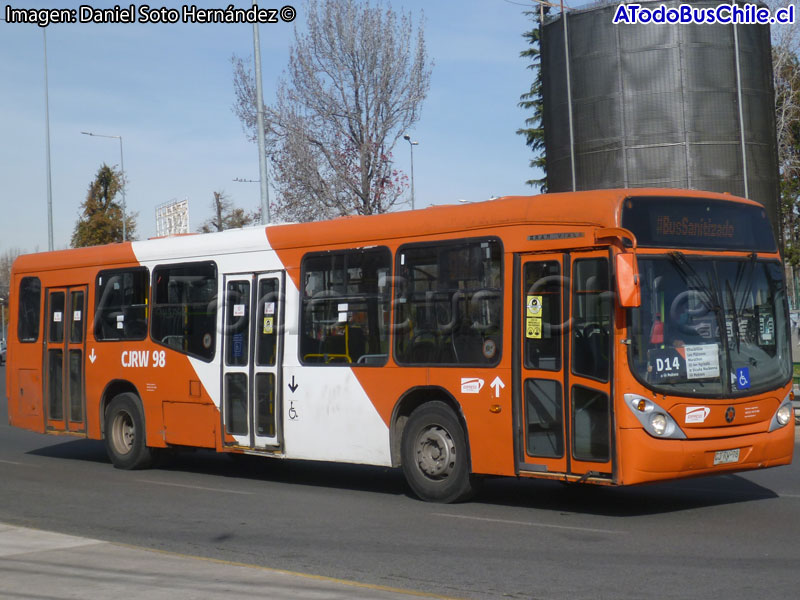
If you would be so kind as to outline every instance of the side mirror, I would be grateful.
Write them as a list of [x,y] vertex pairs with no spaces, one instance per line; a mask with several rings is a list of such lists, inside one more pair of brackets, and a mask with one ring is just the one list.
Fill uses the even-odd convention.
[[635,254],[631,253],[619,253],[615,258],[617,290],[620,306],[624,308],[634,308],[641,306],[641,295],[640,278],[637,259]]

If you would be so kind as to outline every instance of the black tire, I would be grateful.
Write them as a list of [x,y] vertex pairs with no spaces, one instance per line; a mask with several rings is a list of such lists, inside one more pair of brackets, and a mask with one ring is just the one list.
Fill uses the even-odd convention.
[[146,446],[145,425],[144,417],[141,411],[138,398],[133,393],[123,393],[114,397],[108,407],[105,414],[105,444],[107,453],[112,463],[116,468],[128,470],[143,469],[150,467],[153,463],[154,457],[154,452]]
[[413,492],[422,500],[443,503],[450,503],[466,500],[474,494],[474,479],[470,472],[468,450],[465,433],[455,414],[444,402],[433,401],[422,405],[412,412],[403,431],[401,446],[402,464],[404,475]]

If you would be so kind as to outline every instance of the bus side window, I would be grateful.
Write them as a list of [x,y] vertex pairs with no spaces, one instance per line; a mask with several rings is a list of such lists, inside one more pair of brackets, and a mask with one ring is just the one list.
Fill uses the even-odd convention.
[[401,248],[397,256],[397,273],[395,307],[395,357],[399,364],[439,364],[487,366],[499,363],[502,343],[502,247],[499,239],[477,240],[472,239],[408,245]]
[[20,342],[27,343],[35,342],[39,340],[40,320],[41,298],[41,283],[38,277],[25,277],[20,281],[19,298],[19,307],[18,338]]
[[146,267],[129,269],[100,271],[96,281],[94,329],[95,338],[100,341],[115,340],[141,340],[146,337],[147,331],[149,284],[149,275]]
[[189,355],[195,356],[207,362],[212,360],[215,354],[216,339],[217,291],[217,268],[214,262],[200,262],[171,265],[160,265],[153,270],[153,298],[152,305],[151,338],[158,343]]
[[383,365],[388,361],[390,292],[391,286],[391,253],[387,247],[308,254],[302,260],[302,299],[300,357],[302,364]]

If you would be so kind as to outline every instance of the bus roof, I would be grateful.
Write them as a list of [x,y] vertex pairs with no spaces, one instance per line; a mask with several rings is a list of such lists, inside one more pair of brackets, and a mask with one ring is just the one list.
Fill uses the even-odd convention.
[[284,249],[309,248],[347,244],[369,245],[383,240],[464,232],[468,237],[470,231],[494,226],[501,227],[528,223],[548,225],[559,224],[586,227],[619,227],[620,202],[630,196],[680,196],[738,201],[753,204],[757,203],[727,194],[701,191],[653,188],[631,188],[557,193],[532,196],[508,196],[480,202],[454,205],[437,205],[421,209],[366,216],[349,216],[320,222],[271,225],[232,230],[216,233],[169,237],[136,242],[116,243],[98,247],[80,248],[20,256],[14,263],[14,272],[31,272],[79,266],[128,264],[142,260],[167,260],[185,257]]
[[[508,196],[486,201],[455,205],[438,205],[412,211],[393,212],[380,215],[343,217],[339,219],[294,225],[278,225],[269,227],[268,236],[274,249],[310,247],[350,243],[368,243],[394,237],[425,236],[483,229],[489,226],[506,226],[529,223],[550,225],[557,224],[596,227],[619,227],[619,208],[623,199],[633,196],[675,196],[733,200],[751,202],[731,195],[701,191],[647,188],[635,188],[556,193],[531,196]],[[577,206],[571,211],[570,204]]]

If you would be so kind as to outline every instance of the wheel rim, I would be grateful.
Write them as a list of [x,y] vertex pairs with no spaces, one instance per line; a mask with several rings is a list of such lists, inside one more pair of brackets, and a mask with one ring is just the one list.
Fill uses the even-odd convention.
[[429,478],[435,480],[445,479],[455,470],[456,462],[456,452],[455,443],[448,431],[437,425],[432,425],[423,430],[417,438],[416,449],[417,463],[422,473]]
[[131,451],[135,442],[136,433],[134,423],[130,414],[126,412],[120,412],[115,418],[112,427],[112,439],[115,449],[121,454],[126,454]]

